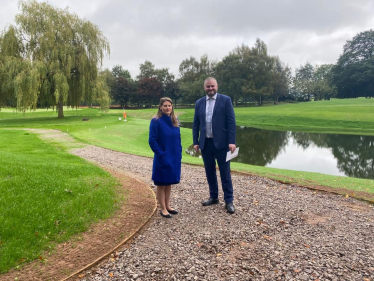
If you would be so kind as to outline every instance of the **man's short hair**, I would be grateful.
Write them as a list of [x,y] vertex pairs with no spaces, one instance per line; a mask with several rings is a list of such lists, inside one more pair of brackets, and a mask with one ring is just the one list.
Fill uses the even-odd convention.
[[209,81],[214,80],[217,84],[217,80],[213,77],[209,77],[204,80],[204,84]]

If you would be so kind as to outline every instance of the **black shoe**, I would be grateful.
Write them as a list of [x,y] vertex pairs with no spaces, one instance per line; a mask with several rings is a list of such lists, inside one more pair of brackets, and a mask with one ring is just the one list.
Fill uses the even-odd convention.
[[203,207],[204,206],[207,206],[215,204],[218,204],[219,203],[219,199],[214,199],[210,198],[206,201],[202,202]]
[[178,210],[174,209],[175,210],[168,210],[169,213],[175,215],[179,213]]
[[172,218],[171,214],[170,213],[166,215],[163,214],[161,210],[160,209],[160,213],[162,217],[167,218]]
[[228,213],[232,214],[236,211],[235,210],[233,203],[226,203],[226,206],[225,207]]

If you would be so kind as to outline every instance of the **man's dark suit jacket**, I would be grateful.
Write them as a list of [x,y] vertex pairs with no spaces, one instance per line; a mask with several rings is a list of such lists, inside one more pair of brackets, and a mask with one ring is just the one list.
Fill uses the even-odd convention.
[[[228,148],[228,144],[236,144],[236,126],[234,110],[232,104],[230,97],[223,95],[217,93],[217,95],[213,111],[212,120],[212,126],[213,138],[214,144],[216,149],[221,149]],[[205,141],[206,129],[206,95],[196,102],[193,126],[193,145],[199,145],[200,149],[203,150]]]

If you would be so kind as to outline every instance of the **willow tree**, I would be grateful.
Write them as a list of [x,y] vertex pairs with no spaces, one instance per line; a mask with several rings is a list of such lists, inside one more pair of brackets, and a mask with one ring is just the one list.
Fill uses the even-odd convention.
[[109,106],[109,92],[105,82],[98,76],[98,69],[102,64],[104,55],[109,54],[109,43],[96,25],[69,12],[68,8],[64,9],[57,8],[47,3],[39,3],[35,1],[20,1],[19,6],[22,12],[15,17],[16,25],[9,26],[2,34],[0,40],[0,78],[5,86],[1,93],[13,91],[17,104],[18,109],[24,111],[35,108],[39,102],[42,106],[57,106],[59,119],[63,117],[63,105],[75,107],[83,100],[89,103],[97,102],[106,107]]

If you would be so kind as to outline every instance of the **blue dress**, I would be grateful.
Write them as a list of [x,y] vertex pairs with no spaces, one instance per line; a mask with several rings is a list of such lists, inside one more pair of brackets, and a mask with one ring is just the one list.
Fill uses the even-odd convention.
[[170,116],[162,115],[162,118],[153,118],[150,123],[149,140],[149,145],[154,153],[153,168],[152,179],[155,185],[160,185],[162,186],[180,183],[182,150],[181,141],[180,128],[173,126]]

